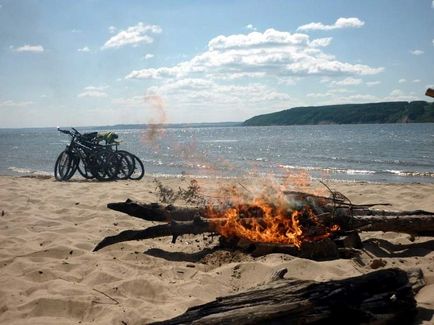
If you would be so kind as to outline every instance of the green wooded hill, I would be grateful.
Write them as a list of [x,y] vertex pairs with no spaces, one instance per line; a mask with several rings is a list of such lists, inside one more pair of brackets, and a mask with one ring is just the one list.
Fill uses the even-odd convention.
[[255,116],[245,121],[242,125],[249,126],[288,125],[343,124],[398,123],[411,123],[434,122],[434,103],[429,103],[425,101],[417,101],[409,102],[401,101],[399,102],[383,102],[377,103],[353,104],[301,107],[297,107],[273,113]]

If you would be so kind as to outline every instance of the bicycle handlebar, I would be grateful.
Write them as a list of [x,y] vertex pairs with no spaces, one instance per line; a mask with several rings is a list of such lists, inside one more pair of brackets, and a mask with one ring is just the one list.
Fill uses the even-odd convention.
[[60,129],[58,126],[57,130],[62,133],[72,136],[79,136],[81,135],[80,132],[79,132],[74,128],[70,128],[75,132],[68,131],[70,130],[66,130]]
[[81,133],[74,128],[70,128],[78,135],[81,135]]
[[57,130],[60,132],[65,134],[72,135],[72,133],[71,132],[67,130],[63,130],[58,127]]

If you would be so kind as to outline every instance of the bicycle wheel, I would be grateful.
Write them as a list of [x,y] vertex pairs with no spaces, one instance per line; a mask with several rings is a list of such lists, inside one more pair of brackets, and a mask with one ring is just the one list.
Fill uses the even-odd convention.
[[74,174],[77,168],[78,163],[76,158],[70,151],[64,150],[58,157],[55,164],[54,172],[56,180],[61,181],[66,181],[70,179]]
[[119,170],[119,160],[116,154],[110,150],[102,149],[93,154],[90,158],[91,161],[90,168],[91,173],[99,180],[112,180],[116,178]]
[[132,180],[139,180],[143,178],[145,172],[143,163],[142,162],[137,156],[127,151],[120,150],[120,152],[123,152],[130,156],[133,160],[134,164],[134,170],[130,176],[128,177]]
[[117,179],[124,180],[128,179],[134,171],[135,166],[134,165],[134,160],[130,155],[125,152],[121,151],[116,151],[115,153],[118,157],[118,163],[119,167],[117,177]]
[[87,179],[91,179],[95,178],[94,176],[91,172],[86,162],[81,159],[79,159],[79,164],[78,162],[77,168],[78,172],[85,178]]

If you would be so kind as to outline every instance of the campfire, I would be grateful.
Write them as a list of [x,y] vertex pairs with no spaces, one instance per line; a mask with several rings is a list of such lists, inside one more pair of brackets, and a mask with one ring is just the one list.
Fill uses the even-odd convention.
[[[321,196],[302,192],[280,191],[255,193],[250,191],[240,193],[233,188],[225,193],[231,193],[209,203],[194,207],[141,203],[130,200],[108,204],[109,208],[141,219],[161,223],[144,229],[123,231],[117,235],[106,237],[95,247],[94,251],[121,242],[171,236],[174,244],[179,235],[212,233],[220,235],[220,245],[215,249],[238,250],[256,256],[272,253],[283,253],[316,260],[350,258],[359,254],[363,244],[357,233],[364,231],[395,231],[418,235],[434,235],[434,214],[426,211],[393,211],[373,209],[376,204],[355,205],[343,195],[328,188],[330,196]],[[188,309],[184,314],[157,324],[181,324],[201,320],[206,324],[211,319],[217,324],[237,320],[247,320],[243,323],[255,323],[260,321],[279,320],[309,323],[322,320],[326,323],[365,323],[370,322],[391,323],[414,316],[416,305],[414,295],[425,284],[421,270],[386,269],[347,279],[320,283],[282,278],[287,269],[282,269],[273,274],[271,282],[239,294],[219,298],[209,303]],[[172,198],[179,194],[169,191]],[[184,196],[186,192],[181,191],[180,196]],[[256,312],[252,315],[253,306]]]
[[126,230],[116,235],[105,238],[95,247],[94,251],[119,242],[148,239],[160,237],[171,236],[174,244],[179,236],[190,234],[195,235],[209,233],[220,235],[220,248],[225,249],[241,250],[256,256],[272,253],[284,253],[296,256],[318,260],[354,257],[359,254],[362,243],[358,234],[362,231],[391,231],[408,233],[414,235],[434,235],[434,222],[433,213],[420,210],[414,211],[393,211],[373,209],[375,205],[386,205],[388,203],[354,204],[343,194],[332,190],[325,183],[329,196],[321,196],[307,193],[283,190],[276,186],[268,186],[256,191],[248,189],[242,185],[221,189],[218,196],[206,202],[197,193],[197,182],[193,181],[187,190],[180,189],[176,194],[173,190],[163,190],[162,183],[157,186],[165,199],[169,197],[174,201],[177,197],[181,197],[186,201],[199,204],[199,207],[175,206],[171,204],[163,205],[157,203],[145,204],[128,200],[121,202],[108,204],[108,208],[139,218],[163,223],[140,230]]
[[262,198],[254,198],[251,203],[240,203],[234,206],[230,206],[225,209],[209,207],[204,214],[209,219],[211,223],[215,223],[216,232],[220,235],[226,238],[230,238],[234,237],[250,241],[256,243],[271,243],[278,244],[293,245],[300,248],[303,242],[314,242],[329,237],[340,228],[337,224],[327,225],[321,222],[312,209],[306,206],[298,210],[293,209],[289,206],[288,201],[282,201],[277,204],[269,202]]

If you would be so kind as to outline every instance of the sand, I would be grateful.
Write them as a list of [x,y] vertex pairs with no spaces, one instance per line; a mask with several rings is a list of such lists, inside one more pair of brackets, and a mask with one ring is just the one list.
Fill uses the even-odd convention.
[[[216,238],[206,236],[184,236],[172,245],[170,238],[116,244],[96,252],[91,251],[103,237],[128,229],[142,228],[153,224],[107,209],[105,204],[130,198],[145,202],[156,202],[153,177],[145,177],[142,181],[94,182],[85,181],[57,182],[52,178],[0,176],[0,319],[0,324],[141,324],[173,317],[185,311],[188,307],[207,302],[217,297],[248,289],[269,281],[273,270],[287,267],[286,279],[290,277],[319,281],[344,278],[370,272],[372,260],[382,258],[386,267],[421,267],[428,283],[417,295],[419,311],[417,323],[434,323],[434,239],[425,237],[413,239],[409,235],[394,233],[372,233],[363,235],[366,250],[360,261],[339,259],[332,261],[318,262],[280,254],[273,254],[257,258],[239,253],[216,252],[201,260],[197,253],[216,242]],[[400,184],[334,183],[333,188],[345,194],[355,203],[388,202],[393,204],[389,209],[417,209],[434,210],[434,184]],[[213,188],[231,180],[199,179],[201,188]],[[178,178],[159,178],[164,184],[176,188],[186,182]]]

